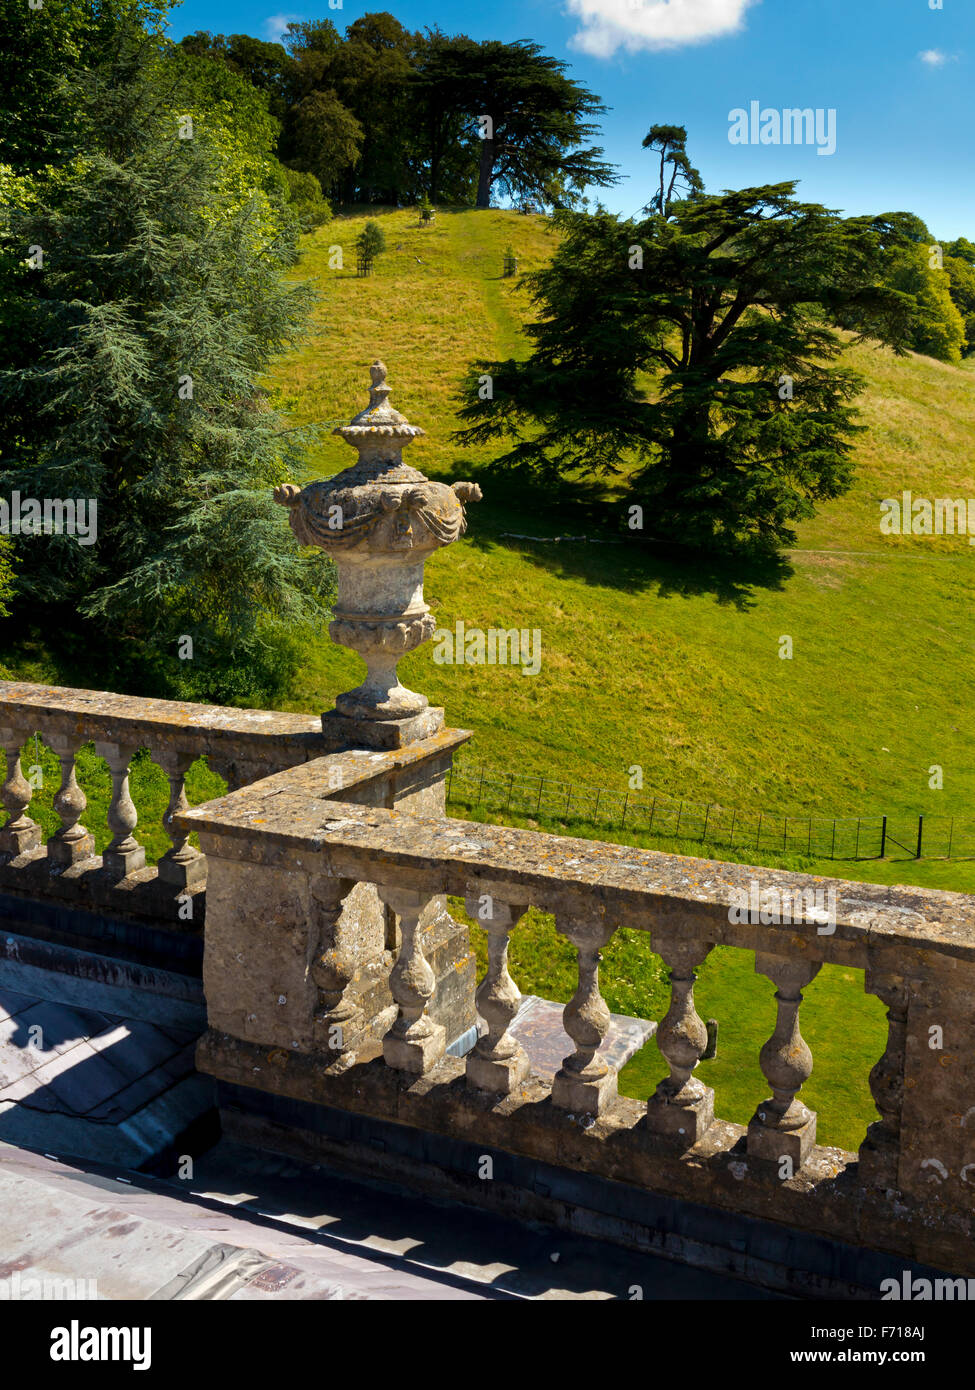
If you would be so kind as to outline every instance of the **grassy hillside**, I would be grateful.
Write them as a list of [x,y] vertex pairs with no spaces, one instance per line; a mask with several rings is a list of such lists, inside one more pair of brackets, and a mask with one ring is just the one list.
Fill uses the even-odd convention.
[[[787,814],[960,814],[975,807],[974,720],[962,697],[975,672],[975,622],[971,599],[972,549],[965,538],[890,538],[879,535],[879,500],[908,488],[920,496],[975,496],[975,376],[963,368],[860,346],[847,355],[867,380],[856,488],[805,525],[782,571],[735,573],[673,563],[647,546],[515,540],[503,533],[604,536],[620,501],[604,491],[585,512],[556,514],[547,495],[515,495],[492,472],[490,455],[451,445],[457,385],[470,359],[524,353],[521,325],[532,312],[523,286],[500,275],[504,246],[512,244],[524,271],[547,257],[555,239],[545,220],[502,211],[441,213],[432,228],[420,228],[412,210],[379,215],[389,248],[369,279],[355,278],[353,245],[365,218],[344,217],[310,236],[302,272],[318,280],[323,296],[315,336],[276,375],[282,398],[296,421],[346,419],[364,403],[368,362],[381,355],[389,366],[394,403],[430,433],[408,456],[432,476],[478,478],[486,499],[470,510],[471,535],[433,558],[427,568],[427,598],[441,623],[540,629],[544,662],[535,678],[509,667],[437,666],[429,646],[401,664],[404,679],[447,707],[451,722],[476,730],[475,755],[501,767],[623,788],[630,765],[643,766],[645,786],[665,794]],[[358,659],[324,641],[310,656],[292,707],[316,709],[360,678]],[[975,887],[972,865],[861,865],[850,873],[963,888]],[[320,477],[348,464],[352,456],[340,440],[325,437],[311,469]],[[329,247],[343,245],[345,271],[328,270]],[[943,789],[928,787],[931,765],[943,768]],[[780,636],[792,637],[793,658],[780,660]]]

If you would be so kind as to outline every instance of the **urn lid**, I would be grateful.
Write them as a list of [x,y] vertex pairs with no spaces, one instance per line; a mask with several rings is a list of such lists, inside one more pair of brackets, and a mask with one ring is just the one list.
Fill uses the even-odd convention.
[[361,450],[373,442],[397,441],[402,446],[427,433],[422,427],[410,425],[405,416],[391,406],[389,398],[392,388],[387,382],[387,369],[383,361],[377,360],[369,368],[371,383],[369,394],[369,405],[355,416],[349,424],[335,428],[333,432],[354,447]]

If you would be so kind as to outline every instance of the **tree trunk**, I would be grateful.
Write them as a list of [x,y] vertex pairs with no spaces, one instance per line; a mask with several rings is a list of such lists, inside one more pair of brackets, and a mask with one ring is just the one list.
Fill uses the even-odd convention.
[[482,144],[476,205],[478,209],[487,209],[490,205],[490,197],[494,171],[495,159],[495,139],[483,139]]

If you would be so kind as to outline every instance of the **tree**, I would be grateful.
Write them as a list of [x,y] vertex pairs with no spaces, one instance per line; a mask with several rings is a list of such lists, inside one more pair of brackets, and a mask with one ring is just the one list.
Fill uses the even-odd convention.
[[365,225],[357,240],[356,245],[360,256],[370,265],[386,248],[385,234],[377,223],[370,220]]
[[424,173],[428,173],[429,197],[434,201],[474,202],[480,155],[477,133],[472,126],[464,58],[470,40],[450,38],[439,30],[428,28],[418,44],[411,80],[410,96],[414,115],[417,173],[421,181]]
[[[632,496],[643,501],[652,534],[701,548],[767,550],[794,542],[793,521],[812,515],[814,502],[839,495],[851,485],[857,375],[833,364],[844,346],[835,326],[902,348],[914,301],[884,285],[884,227],[865,217],[844,219],[820,205],[798,202],[790,182],[673,203],[669,219],[624,220],[602,210],[592,215],[565,212],[556,219],[563,238],[550,265],[529,277],[540,316],[529,330],[534,346],[527,361],[477,362],[465,384],[460,442],[477,444],[507,436],[514,443],[500,465],[537,471],[553,483],[569,473],[627,474]],[[493,400],[481,400],[478,378],[493,377]]]
[[588,186],[617,183],[617,175],[590,140],[596,129],[591,118],[605,109],[594,95],[565,74],[565,66],[531,43],[476,42],[463,35],[450,37],[435,28],[412,34],[389,12],[369,12],[351,22],[342,36],[330,19],[289,23],[283,46],[237,35],[190,34],[181,47],[248,78],[267,98],[271,112],[283,121],[277,155],[287,166],[316,174],[328,194],[345,202],[413,203],[424,190],[434,199],[489,205],[492,188],[516,201],[538,201],[548,206],[573,205]]
[[159,14],[155,6],[142,0],[114,0],[111,7],[79,0],[49,0],[35,10],[20,0],[0,0],[0,163],[21,172],[47,167],[63,156],[77,138],[78,130],[69,97],[58,76],[64,65],[97,48],[119,19],[129,16],[137,22],[144,16],[148,21]]
[[946,256],[944,260],[944,270],[948,276],[951,298],[962,319],[965,341],[963,352],[966,357],[975,354],[975,262],[960,257]]
[[280,43],[263,41],[246,34],[214,35],[207,31],[198,31],[181,39],[179,47],[183,52],[214,61],[240,76],[265,95],[270,113],[281,121],[294,99],[294,90],[296,83],[296,63]]
[[[196,98],[166,40],[123,15],[108,43],[64,79],[78,142],[63,166],[32,177],[11,199],[5,247],[47,249],[42,273],[21,272],[11,286],[22,329],[16,361],[0,374],[0,400],[12,425],[0,464],[3,485],[37,497],[78,497],[97,501],[97,541],[82,547],[70,534],[22,537],[17,550],[17,588],[49,617],[49,630],[76,629],[80,617],[87,644],[108,668],[152,669],[151,685],[202,698],[239,699],[267,693],[281,678],[288,659],[287,625],[316,614],[328,587],[328,571],[296,555],[271,499],[272,486],[301,464],[298,436],[284,432],[260,383],[276,354],[292,344],[304,324],[310,293],[285,279],[296,258],[297,226],[282,204],[256,180],[252,131],[235,138],[219,109],[201,115],[187,134],[184,113]],[[194,638],[195,661],[176,660],[176,638]]]
[[912,350],[950,362],[960,361],[965,339],[963,315],[953,301],[951,278],[942,263],[949,250],[938,242],[922,219],[913,213],[900,211],[882,214],[881,223],[890,230],[884,242],[888,255],[887,281],[895,289],[911,296],[915,305],[914,316],[907,343]]
[[478,42],[463,37],[439,44],[421,66],[429,101],[433,101],[437,83],[443,83],[436,115],[442,129],[451,130],[450,119],[462,117],[465,135],[478,141],[479,162],[476,207],[487,208],[494,187],[511,199],[536,199],[547,206],[570,205],[589,185],[608,186],[619,182],[613,167],[601,160],[602,148],[585,145],[596,129],[590,118],[607,110],[591,92],[564,74],[567,65],[545,54],[538,45],[524,40],[508,43],[493,41]]
[[415,82],[420,101],[421,132],[434,200],[441,195],[441,172],[447,152],[461,143],[476,153],[478,165],[476,207],[490,207],[492,188],[513,199],[536,199],[550,207],[571,203],[591,184],[606,186],[619,181],[612,166],[601,160],[602,149],[585,145],[596,130],[590,119],[606,109],[591,92],[565,75],[566,66],[528,41],[477,43],[463,35],[449,39],[437,31],[428,31],[417,57]]
[[414,116],[408,103],[415,39],[391,14],[384,12],[363,15],[347,26],[344,43],[336,58],[334,68],[336,88],[344,103],[360,122],[364,133],[361,154],[354,171],[354,186],[350,180],[349,199],[388,203],[404,202],[411,190],[410,157]]
[[888,254],[887,279],[892,288],[912,297],[915,306],[913,321],[908,338],[908,346],[915,351],[949,362],[960,362],[965,338],[965,329],[962,317],[952,300],[949,275],[943,269],[931,264],[930,250],[926,243],[911,242],[906,245],[892,248]]
[[288,189],[289,204],[299,219],[304,229],[310,229],[324,224],[331,220],[332,212],[329,203],[324,199],[319,181],[312,173],[285,168],[284,173]]
[[340,190],[342,177],[359,159],[365,135],[361,124],[339,99],[334,90],[314,91],[303,98],[294,109],[291,118],[293,161],[296,166],[314,174],[323,190],[331,194]]
[[684,126],[654,125],[643,140],[643,148],[659,153],[659,187],[645,210],[657,212],[665,217],[669,216],[674,199],[691,197],[703,192],[704,185],[699,173],[690,163],[686,150],[687,131]]
[[975,267],[975,244],[966,238],[962,237],[944,245],[944,256],[964,260]]

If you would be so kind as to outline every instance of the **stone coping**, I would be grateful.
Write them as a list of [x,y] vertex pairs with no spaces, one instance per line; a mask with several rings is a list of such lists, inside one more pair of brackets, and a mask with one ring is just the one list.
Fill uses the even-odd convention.
[[20,682],[0,681],[0,724],[12,724],[18,728],[33,721],[39,729],[54,727],[85,739],[98,736],[110,738],[124,737],[143,746],[151,743],[154,734],[190,750],[209,740],[234,740],[242,738],[283,739],[299,741],[318,751],[324,748],[320,716],[198,704]]
[[[20,682],[0,681],[0,726],[51,732],[74,738],[79,744],[92,739],[200,755],[236,756],[297,764],[336,751],[346,754],[357,742],[351,721],[337,721],[323,730],[322,716],[198,704]],[[358,755],[386,759],[383,772],[454,747],[472,737],[469,731],[443,729],[436,735],[400,749]]]
[[[119,915],[124,920],[145,921],[182,932],[202,933],[205,910],[205,875],[185,887],[159,879],[157,866],[146,866],[117,881],[104,873],[102,857],[96,854],[67,868],[50,865],[45,844],[13,857],[0,855],[0,890],[37,902],[51,902]],[[437,776],[453,750],[472,736],[468,730],[445,729],[425,742],[380,752],[361,748],[330,753],[266,777],[260,782],[263,797],[274,798],[280,787],[309,801],[336,795],[375,795],[372,789],[386,779],[411,781],[411,768],[421,779],[428,768]],[[178,911],[189,896],[195,899],[191,920],[183,921]]]
[[[975,963],[975,896],[906,886],[884,886],[668,854],[619,845],[451,819],[435,821],[343,802],[314,792],[315,762],[211,801],[176,818],[183,828],[199,832],[208,854],[295,867],[310,852],[320,854],[323,873],[435,893],[493,892],[498,899],[582,917],[614,917],[618,926],[699,933],[712,942],[864,967],[869,963],[926,975],[931,954]],[[754,882],[760,893],[797,894],[799,890],[835,891],[835,931],[824,930],[814,921],[785,922],[730,921],[735,890],[748,892]],[[901,955],[868,956],[867,948],[895,948]]]

